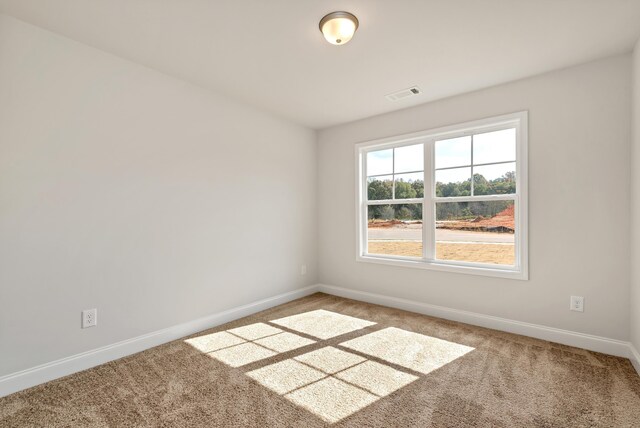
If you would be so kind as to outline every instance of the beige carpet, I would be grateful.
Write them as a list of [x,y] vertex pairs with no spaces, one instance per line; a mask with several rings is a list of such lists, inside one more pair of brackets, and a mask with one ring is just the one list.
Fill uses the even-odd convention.
[[246,427],[640,427],[640,378],[627,360],[556,344],[321,294],[317,294],[111,363],[0,399],[0,427],[64,426],[77,427],[171,426]]

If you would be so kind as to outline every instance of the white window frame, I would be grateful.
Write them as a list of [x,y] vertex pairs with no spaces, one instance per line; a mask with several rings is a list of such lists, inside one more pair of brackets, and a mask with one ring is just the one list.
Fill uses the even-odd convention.
[[[527,161],[528,125],[528,112],[524,111],[420,132],[364,142],[355,145],[356,173],[356,261],[363,262],[444,271],[523,280],[528,280],[528,165]],[[488,195],[453,197],[435,197],[435,178],[434,155],[435,141],[445,139],[480,133],[502,130],[501,129],[516,128],[516,193],[504,195]],[[436,260],[433,252],[435,248],[435,202],[499,201],[499,200],[515,200],[515,266],[507,266],[458,261]],[[424,143],[424,198],[376,201],[367,201],[366,156],[368,152],[411,145]],[[382,205],[404,203],[423,203],[423,258],[415,258],[367,253],[367,215],[368,205],[372,203]]]

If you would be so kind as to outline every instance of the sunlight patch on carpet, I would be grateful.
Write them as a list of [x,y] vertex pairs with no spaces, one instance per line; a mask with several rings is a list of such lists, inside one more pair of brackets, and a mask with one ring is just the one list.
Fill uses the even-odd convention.
[[372,393],[380,397],[388,395],[418,379],[416,376],[399,371],[385,365],[372,361],[368,361],[336,374],[337,378],[355,385]]
[[332,377],[328,377],[322,380],[288,394],[284,396],[294,403],[310,411],[329,423],[334,423],[377,401],[378,397],[370,393]]
[[265,387],[283,396],[290,401],[311,412],[327,422],[334,423],[354,413],[418,379],[418,377],[366,359],[358,355],[329,346],[246,373],[247,375]]
[[232,334],[223,331],[221,332],[213,333],[185,340],[185,342],[201,352],[206,353],[215,351],[232,346],[240,344],[246,341]]
[[184,342],[203,353],[234,368],[240,367],[286,352],[316,343],[315,341],[287,332],[264,323],[255,323],[249,325],[187,339]]
[[321,379],[326,378],[326,374],[294,360],[289,359],[249,372],[247,375],[261,384],[277,393],[282,395]]
[[363,362],[367,360],[366,359],[357,355],[328,346],[302,355],[294,358],[296,360],[322,371],[327,374],[333,374]]
[[328,339],[377,324],[373,322],[341,314],[325,310],[316,310],[270,321],[273,323],[290,329],[299,332],[322,339]]
[[[293,403],[313,413],[326,422],[335,423],[419,379],[416,374],[427,374],[474,350],[474,348],[421,334],[391,327],[370,333],[363,332],[359,337],[344,342],[337,346],[359,352],[355,354],[331,345],[297,355],[275,363],[267,363],[261,367],[246,373],[250,378]],[[223,331],[190,338],[184,341],[199,351],[233,368],[237,368],[271,358],[280,354],[315,344],[314,340],[286,331],[263,322],[259,322]],[[274,320],[270,322],[284,328],[324,340],[367,328],[377,323],[325,310],[316,310]]]
[[341,343],[345,347],[415,371],[420,373],[427,374],[476,349],[471,347],[416,333],[406,331],[395,327],[391,327]]
[[287,332],[283,332],[275,335],[256,340],[253,342],[259,345],[280,353],[289,351],[315,343],[315,341]]
[[282,332],[282,330],[269,325],[264,323],[255,323],[249,325],[231,329],[227,330],[230,333],[250,341],[273,335],[277,334]]
[[208,354],[210,356],[232,367],[239,367],[276,355],[278,353],[252,343],[246,343],[227,348]]

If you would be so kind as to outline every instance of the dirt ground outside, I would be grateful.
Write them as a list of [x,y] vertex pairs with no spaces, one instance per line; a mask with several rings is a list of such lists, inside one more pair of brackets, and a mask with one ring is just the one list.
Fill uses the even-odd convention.
[[[438,259],[508,265],[513,265],[515,262],[515,255],[514,246],[509,244],[475,243],[458,243],[436,242],[436,254]],[[371,254],[378,254],[404,256],[418,257],[422,257],[422,243],[418,241],[369,241],[368,246],[368,252]]]

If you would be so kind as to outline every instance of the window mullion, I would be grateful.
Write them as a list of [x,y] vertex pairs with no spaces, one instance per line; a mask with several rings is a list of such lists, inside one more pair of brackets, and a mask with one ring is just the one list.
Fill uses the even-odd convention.
[[475,135],[471,134],[471,167],[470,165],[471,171],[471,175],[470,192],[471,196],[475,196],[474,189],[474,146],[473,148],[474,142],[474,136]]
[[435,189],[434,182],[435,174],[433,161],[435,140],[429,140],[424,142],[424,173],[423,228],[423,257],[427,260],[433,260],[435,257],[435,240],[434,236],[435,230],[435,220],[434,215],[435,211],[434,198]]
[[492,201],[511,200],[519,193],[514,193],[501,194],[489,195],[466,196],[452,197],[438,197],[434,198],[435,202],[464,202],[487,201]]
[[396,148],[393,148],[392,151],[392,176],[391,174],[392,180],[392,199],[395,199],[395,152]]
[[423,203],[423,198],[413,198],[409,199],[395,199],[379,200],[375,200],[367,201],[367,205],[393,205],[408,204]]
[[367,205],[368,198],[367,161],[367,157],[364,153],[360,158],[362,170],[360,180],[361,187],[360,198],[360,216],[361,220],[359,224],[360,230],[360,248],[359,255],[366,254],[368,253],[368,203]]

